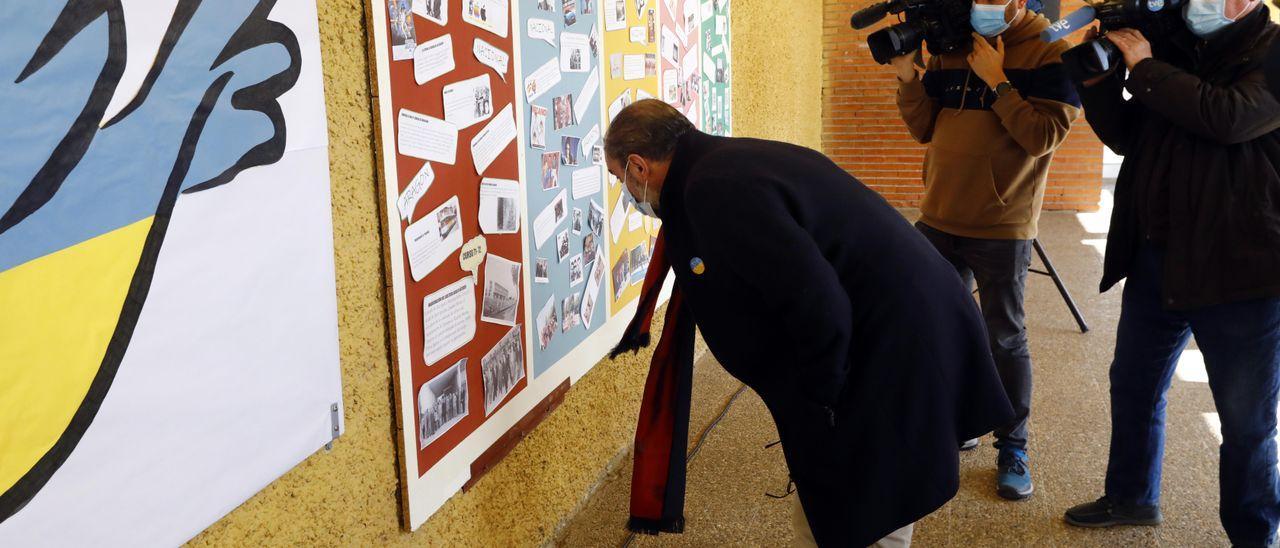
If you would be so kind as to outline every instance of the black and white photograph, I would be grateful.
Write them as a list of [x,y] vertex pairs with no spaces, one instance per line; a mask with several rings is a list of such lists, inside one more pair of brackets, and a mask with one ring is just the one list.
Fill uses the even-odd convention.
[[579,153],[581,142],[581,138],[566,135],[561,137],[561,154],[560,156],[561,164],[567,166],[579,166]]
[[[591,56],[594,60],[599,57],[599,36],[597,27],[593,24],[592,28],[588,36],[588,44]],[[589,4],[583,4],[588,6]]]
[[521,263],[511,261],[493,254],[486,256],[484,274],[485,278],[483,296],[481,320],[491,323],[510,326],[514,326],[519,303]]
[[456,206],[452,205],[448,205],[441,208],[437,217],[439,236],[442,241],[450,236],[453,230],[457,228],[459,224],[458,219],[458,211]]
[[603,208],[593,200],[590,203],[587,223],[588,229],[598,237],[603,235],[604,222],[603,215]]
[[473,89],[474,99],[474,118],[481,119],[489,117],[492,113],[493,106],[492,99],[492,88],[485,86],[478,86]]
[[573,214],[571,222],[571,230],[574,235],[582,235],[584,221],[583,210],[575,207],[573,210]]
[[543,190],[552,190],[558,188],[558,171],[560,164],[560,152],[549,152],[542,154],[541,173]]
[[538,0],[537,9],[542,11],[553,12],[554,10],[551,0]]
[[486,416],[490,415],[507,397],[521,380],[526,376],[520,326],[515,326],[481,359],[482,377]]
[[447,25],[448,4],[447,0],[419,0],[417,4],[421,6],[420,14],[425,18],[439,25]]
[[569,280],[571,288],[581,283],[584,279],[583,262],[583,254],[578,254],[573,256],[569,260]]
[[580,12],[584,15],[590,15],[595,13],[595,5],[597,0],[580,0]]
[[562,0],[562,7],[565,26],[573,26],[577,21],[577,0]]
[[539,149],[545,149],[547,130],[547,124],[548,112],[546,108],[538,105],[531,105],[530,128],[530,146]]
[[565,219],[567,213],[565,201],[561,198],[554,203],[553,210],[553,216],[555,224],[557,225]]
[[565,94],[565,95],[553,98],[554,129],[558,131],[566,127],[577,124],[576,115],[573,105],[573,98],[572,94]]
[[563,230],[556,236],[557,246],[557,258],[558,262],[563,262],[565,258],[569,255],[570,247],[569,230]]
[[417,45],[413,14],[411,10],[409,0],[387,0],[387,4],[391,37],[392,56],[394,60],[404,60],[413,58],[413,52]]
[[644,13],[644,11],[647,6],[647,0],[635,0],[637,18],[642,17]]
[[537,316],[535,325],[537,330],[540,350],[545,350],[552,340],[559,328],[559,324],[557,314],[557,302],[556,298],[553,294],[543,306]]
[[604,165],[603,152],[603,147],[598,145],[592,147],[592,155],[591,159],[593,165]]
[[722,84],[726,82],[727,78],[725,64],[725,57],[720,57],[715,60],[716,67],[715,68],[715,82]]
[[497,199],[497,233],[509,233],[518,232],[520,223],[518,199],[516,197],[502,196]]
[[628,285],[627,281],[630,274],[629,258],[628,253],[623,252],[614,266],[612,270],[612,279],[614,291],[614,300],[618,300]]
[[569,71],[579,71],[583,70],[583,52],[579,49],[575,49],[570,53],[569,62]]
[[583,238],[583,262],[584,268],[592,263],[596,258],[596,235],[590,232],[588,232]]
[[534,276],[534,282],[537,283],[544,284],[549,282],[549,260],[545,258],[537,258],[535,263]]
[[420,449],[424,449],[468,415],[468,398],[466,372],[467,358],[464,358],[420,387],[418,394],[418,412],[420,443]]

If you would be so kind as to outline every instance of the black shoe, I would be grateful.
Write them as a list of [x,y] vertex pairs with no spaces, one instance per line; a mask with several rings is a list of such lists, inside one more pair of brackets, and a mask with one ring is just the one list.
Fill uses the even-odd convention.
[[980,440],[979,438],[974,438],[966,441],[960,444],[959,449],[961,451],[969,451],[975,449],[979,446]]
[[1137,525],[1150,526],[1159,525],[1162,521],[1162,516],[1158,505],[1135,505],[1117,504],[1104,496],[1096,501],[1075,506],[1065,512],[1064,519],[1067,524],[1080,527],[1097,528],[1103,528],[1121,525]]

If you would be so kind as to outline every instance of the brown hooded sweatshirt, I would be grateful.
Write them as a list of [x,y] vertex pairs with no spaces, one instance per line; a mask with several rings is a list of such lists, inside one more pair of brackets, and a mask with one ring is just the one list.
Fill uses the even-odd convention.
[[1004,68],[1014,90],[999,98],[969,67],[965,52],[930,57],[923,79],[900,84],[896,100],[913,139],[928,145],[924,167],[925,195],[921,204],[922,222],[933,228],[962,237],[996,239],[1035,239],[1052,153],[1064,142],[1071,125],[1080,113],[1080,101],[1061,61],[1061,54],[1071,46],[1063,41],[1045,43],[1038,35],[1051,24],[1045,17],[1030,12],[1002,34],[1006,50]]

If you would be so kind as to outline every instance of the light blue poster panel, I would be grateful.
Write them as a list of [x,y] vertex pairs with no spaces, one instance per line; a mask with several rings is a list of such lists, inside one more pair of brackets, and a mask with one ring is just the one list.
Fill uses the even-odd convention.
[[525,101],[522,114],[525,133],[518,142],[525,148],[523,169],[529,225],[528,271],[532,282],[530,305],[533,313],[532,363],[535,378],[548,370],[606,322],[606,237],[603,187],[607,184],[602,153],[603,138],[600,61],[603,57],[598,0],[518,0],[520,19],[512,29],[521,36],[519,53]]

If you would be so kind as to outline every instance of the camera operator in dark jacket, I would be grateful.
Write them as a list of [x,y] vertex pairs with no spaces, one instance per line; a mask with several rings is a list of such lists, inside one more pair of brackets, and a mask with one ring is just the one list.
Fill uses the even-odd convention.
[[1104,498],[1067,510],[1066,521],[1076,526],[1102,527],[1120,524],[1154,525],[1162,520],[1159,508],[1166,396],[1178,358],[1193,334],[1201,348],[1222,426],[1220,516],[1231,542],[1237,546],[1267,546],[1272,542],[1280,519],[1276,448],[1277,388],[1280,384],[1280,130],[1280,103],[1268,92],[1262,68],[1266,51],[1280,31],[1259,0],[1190,0],[1183,14],[1190,30],[1151,43],[1139,32],[1125,28],[1106,35],[1124,54],[1128,77],[1118,72],[1086,83],[1080,88],[1087,119],[1103,142],[1125,158],[1117,184],[1101,289],[1105,291],[1126,277],[1111,377],[1112,435]]

